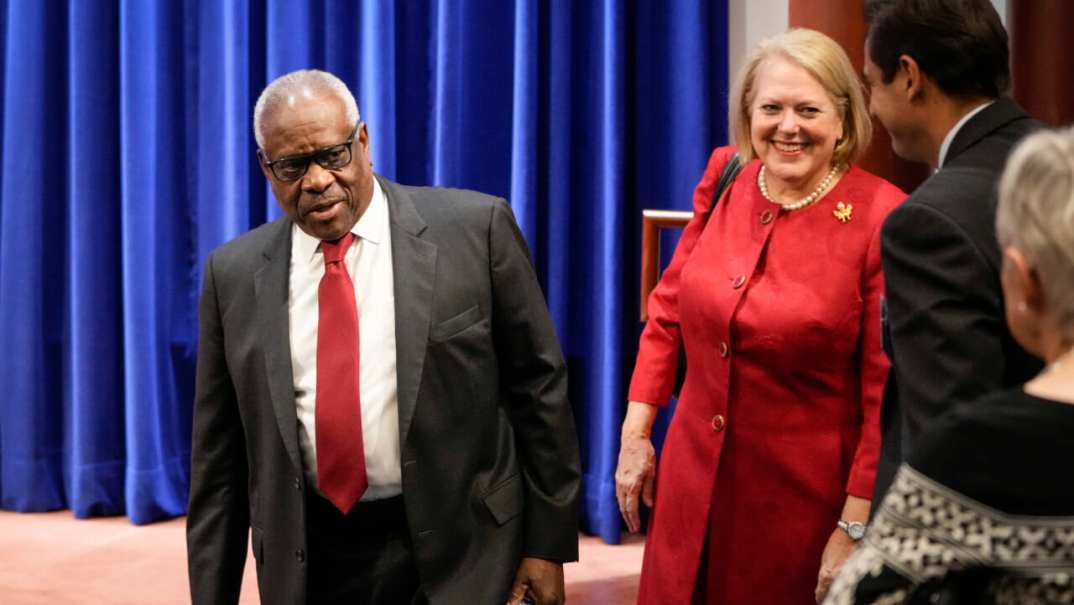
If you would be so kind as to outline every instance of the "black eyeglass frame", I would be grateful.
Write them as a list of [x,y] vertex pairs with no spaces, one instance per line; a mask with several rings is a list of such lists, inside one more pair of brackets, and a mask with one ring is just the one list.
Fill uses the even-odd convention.
[[[257,154],[259,158],[278,180],[285,182],[292,182],[297,181],[304,177],[308,170],[310,162],[314,161],[326,170],[335,171],[346,167],[353,161],[354,155],[351,147],[356,139],[357,133],[363,122],[358,121],[347,140],[338,144],[326,146],[309,153],[278,158],[270,161],[263,150],[258,149]],[[275,167],[278,163],[286,161],[299,161],[303,161],[304,165],[302,171],[296,176],[292,178],[285,178],[280,175]],[[348,160],[344,163],[335,167],[326,166],[321,158],[338,149],[345,149],[348,154]]]

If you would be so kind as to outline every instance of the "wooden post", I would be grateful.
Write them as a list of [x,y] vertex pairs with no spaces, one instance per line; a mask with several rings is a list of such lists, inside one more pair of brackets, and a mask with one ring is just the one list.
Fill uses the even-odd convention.
[[1013,1],[1008,27],[1011,40],[1013,96],[1030,114],[1054,126],[1074,124],[1074,40],[1071,36],[1071,30],[1074,25],[1074,2],[1068,0]]
[[640,319],[645,322],[648,318],[647,309],[647,302],[649,295],[659,279],[660,271],[660,230],[671,228],[684,228],[694,214],[688,211],[659,210],[643,209],[642,226],[641,283],[640,292]]

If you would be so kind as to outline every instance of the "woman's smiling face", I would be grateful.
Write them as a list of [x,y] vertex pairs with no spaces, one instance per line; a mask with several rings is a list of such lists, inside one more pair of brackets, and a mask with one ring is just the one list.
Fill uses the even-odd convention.
[[766,167],[766,179],[770,187],[808,193],[821,181],[830,169],[834,150],[843,133],[842,113],[819,82],[805,69],[784,57],[776,56],[765,60],[758,66],[753,85],[753,97],[750,106],[750,136],[754,151]]

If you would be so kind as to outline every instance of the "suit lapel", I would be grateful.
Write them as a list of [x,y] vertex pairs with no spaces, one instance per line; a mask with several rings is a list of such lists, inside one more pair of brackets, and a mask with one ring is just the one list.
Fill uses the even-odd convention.
[[1015,120],[1030,117],[1015,102],[1007,98],[999,98],[965,123],[952,141],[945,160],[945,165],[964,151],[996,130]]
[[281,219],[274,224],[275,231],[263,252],[263,263],[256,273],[254,279],[257,320],[260,332],[261,346],[264,352],[269,391],[274,413],[284,445],[296,469],[302,468],[297,439],[297,419],[289,335],[288,296],[292,222]]
[[388,201],[390,221],[395,301],[397,362],[397,380],[400,445],[404,447],[415,409],[425,356],[430,323],[437,256],[437,245],[421,237],[427,226],[416,210],[408,193],[398,185],[377,176]]

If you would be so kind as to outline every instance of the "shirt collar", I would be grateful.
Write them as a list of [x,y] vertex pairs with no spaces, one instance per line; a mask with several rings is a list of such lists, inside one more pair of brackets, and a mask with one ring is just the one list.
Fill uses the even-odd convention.
[[[363,240],[375,245],[384,241],[384,231],[387,225],[387,203],[385,195],[378,181],[374,177],[372,197],[368,207],[350,231],[359,239]],[[318,251],[321,241],[309,235],[295,224],[292,225],[292,258],[303,259],[307,262],[311,261]]]
[[971,118],[995,102],[990,101],[978,106],[965,114],[949,131],[943,141],[940,149],[938,158],[937,169],[942,168],[951,144],[959,131]]

